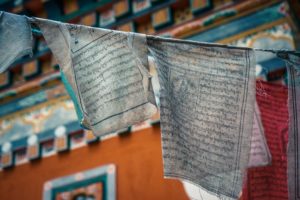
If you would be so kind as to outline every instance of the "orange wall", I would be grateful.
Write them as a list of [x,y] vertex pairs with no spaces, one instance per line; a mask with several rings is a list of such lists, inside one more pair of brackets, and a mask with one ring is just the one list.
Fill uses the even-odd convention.
[[157,200],[161,199],[172,200],[186,200],[187,197],[180,182],[175,180],[169,180],[163,178],[160,129],[156,127],[153,127],[142,131],[135,132],[129,136],[115,137],[93,145],[87,146],[65,153],[45,158],[35,162],[17,166],[11,169],[0,172],[0,200],[38,200],[42,199],[43,185],[45,181],[103,165],[110,163],[116,164],[117,168],[117,200],[129,200],[133,199],[142,200]]

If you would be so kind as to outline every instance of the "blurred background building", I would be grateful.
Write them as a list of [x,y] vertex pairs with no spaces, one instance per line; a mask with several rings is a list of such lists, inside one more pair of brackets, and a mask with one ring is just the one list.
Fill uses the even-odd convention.
[[[34,57],[25,57],[14,63],[10,70],[0,75],[0,199],[6,200],[29,199],[84,200],[117,199],[121,200],[140,199],[144,200],[151,199],[188,199],[188,195],[193,196],[192,191],[187,194],[180,181],[163,178],[159,114],[147,121],[117,132],[102,138],[94,137],[91,132],[83,130],[79,125],[73,104],[62,83],[58,66],[43,38],[34,32]],[[215,42],[240,46],[268,49],[299,49],[300,45],[299,27],[300,23],[300,0],[285,1],[277,0],[121,0],[117,1],[99,0],[0,0],[0,10],[31,16],[35,16],[65,22],[118,30],[136,32],[175,38],[194,40],[204,42]],[[285,83],[285,64],[269,53],[257,55],[257,77],[260,79]]]

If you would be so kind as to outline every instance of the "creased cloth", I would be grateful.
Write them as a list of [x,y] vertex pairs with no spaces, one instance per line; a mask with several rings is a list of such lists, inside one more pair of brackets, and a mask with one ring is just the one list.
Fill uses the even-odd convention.
[[[221,200],[219,197],[212,193],[209,193],[203,189],[195,185],[188,182],[182,181],[182,182],[184,189],[190,200]],[[226,197],[226,200],[235,200],[232,198]],[[222,200],[224,200],[224,198],[222,199]]]
[[300,125],[300,57],[296,55],[292,54],[286,54],[285,58],[287,67],[288,75],[289,110],[289,132],[288,155],[288,184],[289,200],[300,200],[300,145],[299,147],[300,141],[300,137],[299,133]]
[[33,18],[31,21],[37,25],[41,30],[46,41],[72,88],[75,94],[84,118],[95,134],[99,136],[107,134],[146,120],[156,113],[156,108],[155,99],[151,84],[151,77],[149,73],[147,51],[146,38],[144,34],[128,33],[102,29],[56,22],[55,21]]
[[32,55],[32,37],[30,24],[25,16],[22,16],[5,12],[0,11],[0,69],[0,73],[4,72],[6,69],[18,59],[26,55]]
[[212,193],[225,197],[238,198],[241,191],[243,176],[249,161],[250,145],[255,97],[255,60],[253,50],[246,48],[237,48],[220,45],[169,39],[147,36],[148,48],[155,61],[158,68],[158,73],[161,90],[160,97],[162,141],[164,172],[165,177],[182,179],[197,185]]
[[[260,113],[257,103],[255,103],[255,107],[253,119],[253,129],[251,141],[251,146],[249,162],[248,164],[248,168],[251,167],[265,166],[271,164],[271,155],[269,149],[267,145],[263,127],[262,125]],[[214,194],[210,194],[203,190],[202,188],[188,182],[182,181],[185,190],[187,194],[191,200],[207,200],[205,199],[214,200],[220,200],[220,198]],[[226,200],[233,199],[227,197],[226,196]]]
[[288,91],[286,87],[282,85],[268,83],[263,81],[257,81],[256,86],[256,100],[260,110],[262,122],[267,142],[272,158],[271,165],[263,167],[248,168],[247,178],[243,192],[243,200],[271,200],[275,199],[286,200],[288,199],[287,184],[287,152],[288,132],[288,110],[287,103]]
[[254,115],[253,122],[253,129],[251,141],[251,145],[250,156],[249,160],[248,167],[252,167],[265,166],[271,164],[271,156],[266,140],[263,126],[261,120],[260,111],[258,106],[256,102],[255,105]]
[[83,116],[82,109],[81,111],[80,106],[77,100],[75,92],[73,90],[71,85],[68,81],[65,74],[61,71],[60,72],[61,78],[62,83],[63,83],[65,88],[69,95],[74,105],[74,106],[78,120],[79,123],[82,128],[86,129],[90,129],[89,125],[85,118]]
[[[61,79],[66,89],[74,104],[75,110],[77,115],[78,121],[81,127],[85,129],[91,129],[87,121],[84,117],[81,109],[76,97],[76,95],[72,88],[74,88],[75,87],[71,85],[66,77],[66,76],[61,70]],[[154,94],[157,107],[159,110],[159,87],[158,78],[154,64],[153,58],[152,57],[148,57],[149,65],[149,72],[151,75],[151,82],[153,89]]]

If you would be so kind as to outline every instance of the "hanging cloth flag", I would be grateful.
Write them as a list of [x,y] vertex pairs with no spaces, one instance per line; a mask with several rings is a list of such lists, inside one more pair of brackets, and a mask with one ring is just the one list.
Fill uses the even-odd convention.
[[151,77],[149,73],[147,51],[146,38],[144,34],[128,33],[89,27],[80,25],[67,24],[53,21],[34,18],[32,22],[36,24],[41,30],[48,45],[54,55],[74,92],[88,127],[90,127],[97,136],[104,135],[143,121],[149,118],[157,112],[155,98],[151,84]]
[[253,129],[251,141],[251,146],[249,162],[248,167],[252,167],[265,166],[271,164],[271,156],[266,140],[263,126],[261,120],[260,111],[258,106],[256,102],[255,104],[254,116],[253,121]]
[[300,141],[300,137],[299,133],[300,127],[300,55],[293,54],[289,54],[285,53],[286,54],[276,54],[280,57],[286,60],[287,69],[288,73],[289,105],[289,139],[287,155],[288,157],[288,184],[289,200],[300,200],[300,145],[299,147]]
[[257,167],[248,169],[247,177],[243,192],[243,200],[250,200],[257,199],[255,200],[277,199],[286,200],[288,199],[287,184],[287,154],[286,156],[288,133],[288,117],[287,98],[288,92],[286,87],[281,85],[273,84],[261,81],[257,81],[256,86],[256,100],[260,110],[262,122],[267,142],[272,158],[271,165],[263,167]]
[[[268,146],[267,147],[266,139],[264,134],[264,130],[262,125],[260,113],[257,103],[255,103],[255,106],[253,122],[253,129],[251,141],[250,159],[248,165],[248,167],[254,167],[270,165],[271,163],[271,157]],[[212,200],[219,200],[222,199],[212,193],[209,193],[204,190],[200,187],[198,187],[188,182],[182,181],[185,190],[190,198],[190,199],[197,200],[203,200],[207,199]],[[232,198],[226,198],[226,200],[232,200]]]
[[32,55],[32,43],[33,45],[32,39],[31,28],[25,16],[22,16],[1,11],[0,12],[0,56],[0,73],[4,72],[10,65],[18,59],[26,55]]
[[148,47],[157,65],[161,91],[160,95],[161,111],[162,146],[163,150],[164,172],[165,177],[176,178],[186,180],[222,197],[238,198],[240,194],[244,175],[249,161],[250,148],[255,97],[255,61],[253,49],[245,48],[229,47],[229,46],[169,39],[147,36]]

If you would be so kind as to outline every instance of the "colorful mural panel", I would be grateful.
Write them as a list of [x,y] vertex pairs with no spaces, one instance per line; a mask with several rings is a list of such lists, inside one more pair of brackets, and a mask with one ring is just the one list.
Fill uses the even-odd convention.
[[0,119],[0,145],[8,141],[12,141],[27,137],[33,134],[38,134],[72,122],[77,122],[77,118],[72,101],[67,98],[60,98],[60,99],[33,107],[27,110],[14,114],[10,116],[6,116]]

